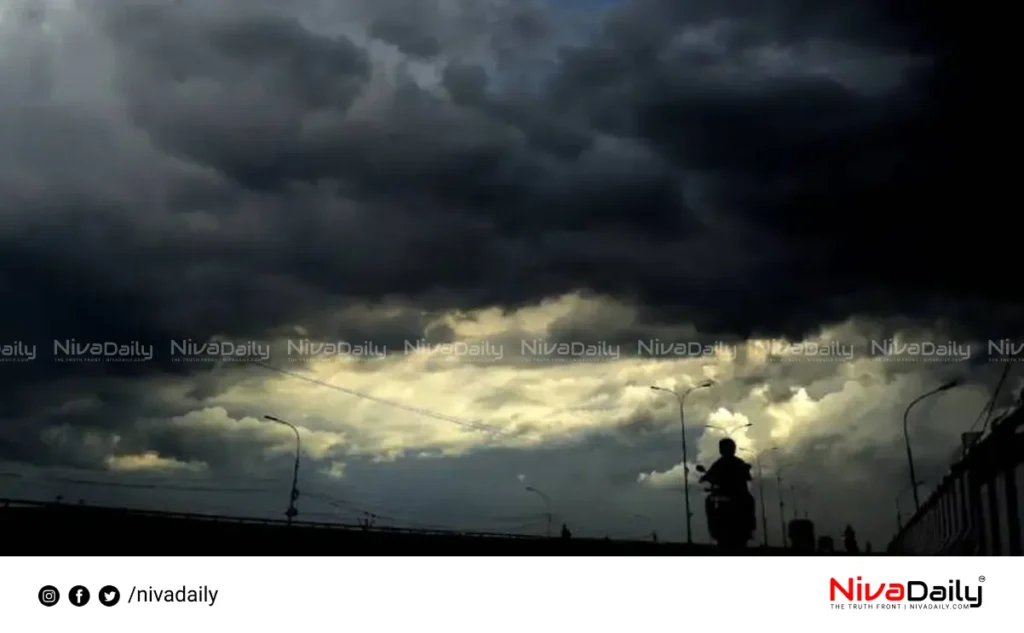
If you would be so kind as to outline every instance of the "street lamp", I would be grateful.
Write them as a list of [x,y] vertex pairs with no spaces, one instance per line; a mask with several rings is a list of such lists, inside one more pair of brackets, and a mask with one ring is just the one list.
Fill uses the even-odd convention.
[[684,479],[684,492],[686,519],[687,540],[688,544],[693,544],[692,531],[692,515],[690,503],[688,453],[685,425],[685,398],[697,389],[712,387],[715,383],[711,380],[706,380],[681,392],[656,386],[651,386],[652,390],[671,394],[675,396],[679,406],[681,430]]
[[532,486],[527,486],[525,490],[536,494],[541,497],[545,505],[546,527],[546,533],[549,538],[552,534],[552,521],[553,517],[551,511],[551,504],[550,499],[546,494]]
[[286,421],[270,415],[265,415],[264,419],[289,427],[294,432],[296,440],[296,447],[289,507],[286,512],[287,522],[290,527],[294,518],[298,513],[295,504],[299,497],[299,491],[297,487],[297,481],[300,462],[301,448],[301,442],[298,429],[292,424]]
[[737,450],[749,453],[753,455],[758,468],[758,482],[762,529],[763,545],[768,548],[767,523],[765,502],[763,467],[760,453],[754,453],[749,449],[741,447]]
[[[775,471],[779,506],[780,524],[780,528],[783,547],[787,547],[788,540],[786,534],[785,523],[784,504],[783,491],[781,474],[785,467],[779,464],[777,457],[775,460]],[[777,453],[778,447],[774,447],[770,450]]]
[[908,428],[908,417],[911,410],[915,405],[926,398],[936,394],[944,392],[959,386],[962,382],[958,379],[954,379],[918,397],[907,406],[903,415],[903,430],[905,441],[906,452],[908,461],[910,486],[913,490],[913,495],[915,506],[915,511],[920,511],[920,504],[918,490],[918,482],[915,471]]
[[734,433],[742,429],[751,427],[754,425],[751,423],[746,423],[734,427],[730,429],[727,429],[721,426],[712,424],[708,424],[704,425],[705,428],[719,431],[731,438]]
[[905,495],[908,490],[919,487],[926,483],[923,481],[917,481],[914,486],[909,485],[904,487],[895,498],[897,524],[898,532],[902,530],[903,527],[902,522],[902,515],[900,503],[901,498]]

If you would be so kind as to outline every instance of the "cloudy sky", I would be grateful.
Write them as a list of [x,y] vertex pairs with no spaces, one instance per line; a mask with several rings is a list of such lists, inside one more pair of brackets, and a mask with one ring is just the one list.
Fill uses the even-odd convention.
[[[346,521],[372,512],[380,523],[543,532],[545,501],[578,534],[636,538],[655,528],[663,539],[684,537],[679,408],[651,385],[677,389],[715,380],[686,400],[687,435],[693,463],[710,463],[721,429],[731,430],[750,460],[759,454],[767,480],[769,539],[779,542],[775,470],[782,467],[786,500],[835,535],[848,522],[881,547],[895,526],[895,499],[907,478],[900,417],[913,398],[953,378],[965,383],[914,408],[912,424],[919,473],[926,480],[941,476],[960,433],[975,423],[1015,348],[991,354],[986,341],[1024,335],[1006,237],[1014,234],[991,179],[975,175],[987,155],[978,104],[959,39],[946,18],[890,1],[680,0],[0,0],[0,375],[0,495],[279,517],[286,503],[295,438],[288,428],[261,419],[268,413],[296,424],[302,440],[301,518]],[[871,341],[955,343],[952,349],[880,355]],[[69,341],[124,345],[117,358],[90,358],[53,345]],[[250,355],[222,360],[171,341],[249,346]],[[1011,370],[997,405],[1010,405],[1021,380]],[[353,355],[299,344],[332,342]]]

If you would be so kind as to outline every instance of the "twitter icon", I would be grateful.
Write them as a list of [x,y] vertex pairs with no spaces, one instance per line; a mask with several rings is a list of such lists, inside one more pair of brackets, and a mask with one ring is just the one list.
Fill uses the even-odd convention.
[[98,597],[101,604],[108,607],[116,606],[120,599],[120,593],[118,589],[111,585],[106,585],[100,591]]

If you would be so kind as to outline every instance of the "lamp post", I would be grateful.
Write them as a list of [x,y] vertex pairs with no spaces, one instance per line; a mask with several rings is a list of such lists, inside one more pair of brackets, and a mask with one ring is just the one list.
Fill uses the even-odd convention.
[[527,486],[524,490],[537,494],[543,501],[545,506],[546,528],[546,535],[551,538],[552,532],[552,524],[553,516],[551,512],[551,504],[550,499],[546,494],[532,486]]
[[[781,473],[786,467],[780,465],[777,458],[775,460],[775,471],[777,487],[780,521],[780,528],[783,548],[788,547],[788,541],[786,533],[785,524],[784,504],[782,480]],[[774,447],[770,450],[777,453],[778,447]]]
[[909,485],[904,487],[895,498],[896,512],[896,516],[898,532],[902,530],[903,526],[902,521],[902,515],[900,503],[901,498],[912,488],[916,489],[926,483],[922,481],[916,481],[914,486]]
[[776,471],[777,489],[779,500],[780,528],[782,535],[783,547],[788,547],[788,540],[786,535],[785,526],[784,503],[782,483],[781,473],[781,469],[777,468]]
[[742,429],[751,427],[754,425],[751,423],[746,423],[734,427],[730,429],[727,429],[721,426],[712,424],[705,424],[705,428],[719,431],[725,435],[731,438],[734,433]]
[[687,544],[693,544],[692,529],[692,515],[690,503],[688,453],[685,423],[685,399],[695,390],[709,387],[715,384],[713,380],[706,380],[681,392],[674,390],[651,385],[651,390],[669,393],[675,396],[679,407],[682,443],[682,451],[684,478],[684,493],[686,521]]
[[301,448],[301,442],[299,433],[297,428],[291,423],[273,416],[265,415],[264,419],[289,427],[294,432],[296,440],[296,449],[293,470],[293,476],[291,489],[289,506],[285,513],[287,518],[288,525],[290,526],[294,518],[298,513],[295,504],[299,497],[299,491],[297,487],[297,481],[300,462]]
[[741,448],[739,450],[753,454],[758,468],[758,482],[762,529],[763,545],[768,548],[767,523],[765,504],[764,479],[763,472],[763,467],[760,453],[753,453],[749,449]]
[[918,487],[919,483],[916,476],[908,428],[908,417],[911,410],[916,404],[933,395],[947,391],[961,385],[960,379],[954,379],[918,397],[907,406],[903,415],[903,430],[905,441],[906,454],[908,461],[910,486],[913,491],[913,495],[915,506],[915,511],[920,511],[920,506]]

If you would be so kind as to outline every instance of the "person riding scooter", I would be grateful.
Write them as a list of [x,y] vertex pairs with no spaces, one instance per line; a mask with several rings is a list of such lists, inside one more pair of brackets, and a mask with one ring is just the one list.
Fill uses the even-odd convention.
[[706,482],[717,488],[720,493],[742,503],[749,522],[748,528],[752,530],[756,529],[755,503],[746,483],[752,480],[751,470],[752,466],[736,456],[737,447],[734,441],[728,437],[719,442],[720,457],[700,478],[701,483]]

